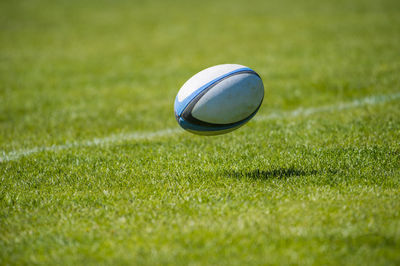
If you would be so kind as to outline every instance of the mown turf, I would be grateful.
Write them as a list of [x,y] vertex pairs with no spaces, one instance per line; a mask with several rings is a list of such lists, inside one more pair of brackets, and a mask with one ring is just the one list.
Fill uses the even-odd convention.
[[[400,83],[400,3],[396,1],[191,1],[0,1],[0,157],[4,158],[15,151],[107,137],[112,134],[155,131],[178,127],[173,115],[173,102],[178,89],[190,76],[206,67],[222,63],[240,63],[255,69],[265,81],[266,97],[258,116],[264,118],[273,113],[282,114],[268,119],[256,119],[233,133],[216,137],[201,137],[185,133],[90,146],[77,146],[62,150],[38,152],[0,163],[0,264],[93,264],[241,265],[245,264],[400,265],[400,99],[336,109],[341,103],[378,95],[398,95]],[[295,116],[285,116],[289,110],[313,108],[327,105],[333,107],[324,111]]]

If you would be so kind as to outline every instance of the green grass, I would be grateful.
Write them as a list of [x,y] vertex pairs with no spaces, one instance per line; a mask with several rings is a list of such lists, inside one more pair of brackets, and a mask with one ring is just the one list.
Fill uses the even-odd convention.
[[[77,146],[61,150],[38,152],[0,163],[0,264],[95,265],[99,264],[196,265],[295,264],[318,265],[399,265],[400,259],[400,99],[342,109],[335,106],[367,97],[398,94],[400,90],[400,4],[397,0],[316,1],[153,1],[9,1],[0,1],[0,158],[17,151],[88,140],[133,132],[151,132],[178,127],[173,115],[173,102],[178,89],[190,76],[207,67],[223,63],[239,63],[255,69],[262,76],[267,95],[257,117],[278,113],[279,117],[254,120],[235,132],[217,137],[202,137],[183,132],[145,139],[123,140],[105,145]],[[293,110],[327,106],[332,106],[331,110],[296,116],[284,115]]]

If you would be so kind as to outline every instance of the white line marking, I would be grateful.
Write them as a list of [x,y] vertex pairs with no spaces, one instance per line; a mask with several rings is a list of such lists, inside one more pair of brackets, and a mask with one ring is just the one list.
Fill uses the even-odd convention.
[[2,162],[13,161],[25,156],[36,153],[48,151],[53,152],[79,147],[104,146],[109,144],[113,144],[122,143],[126,141],[133,140],[150,140],[159,137],[180,133],[182,130],[178,128],[174,128],[172,129],[167,129],[151,132],[137,132],[127,133],[115,134],[102,138],[95,138],[91,140],[69,142],[59,145],[44,146],[40,147],[36,147],[29,149],[25,149],[17,150],[7,153],[3,151],[0,157],[0,163]]
[[[91,140],[68,142],[66,144],[58,145],[36,147],[29,149],[24,149],[12,151],[7,153],[4,151],[0,152],[0,163],[5,162],[18,160],[19,158],[33,154],[47,151],[52,152],[60,151],[78,147],[104,146],[105,145],[121,143],[132,140],[149,140],[165,136],[182,133],[184,130],[177,128],[178,127],[150,132],[138,132],[115,134],[102,138],[95,138]],[[255,121],[261,121],[295,117],[302,116],[309,116],[316,113],[339,111],[363,106],[374,105],[395,100],[400,98],[400,93],[394,93],[396,94],[374,96],[353,100],[353,101],[317,107],[305,108],[299,108],[292,111],[280,112],[276,112],[266,115],[259,115],[254,118]]]
[[395,100],[400,98],[400,93],[394,93],[396,94],[384,95],[380,95],[372,96],[354,100],[349,102],[344,102],[331,105],[322,106],[318,107],[314,107],[303,109],[305,108],[299,108],[292,111],[281,112],[277,112],[266,115],[260,115],[255,117],[254,119],[259,121],[277,119],[298,117],[299,116],[309,116],[316,113],[340,111],[344,110],[363,106],[374,105],[391,101]]

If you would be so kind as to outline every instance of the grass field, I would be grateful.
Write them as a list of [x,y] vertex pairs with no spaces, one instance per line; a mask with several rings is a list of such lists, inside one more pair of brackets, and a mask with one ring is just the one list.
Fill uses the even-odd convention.
[[[309,265],[400,265],[400,2],[396,0],[282,1],[105,1],[19,1],[3,0],[0,6],[0,265],[16,264],[87,265],[109,264],[190,265],[302,264]],[[258,115],[244,127],[232,133],[215,137],[200,137],[181,131],[173,116],[174,98],[181,85],[195,73],[207,67],[223,63],[237,63],[249,66],[258,72],[264,81],[266,96]]]

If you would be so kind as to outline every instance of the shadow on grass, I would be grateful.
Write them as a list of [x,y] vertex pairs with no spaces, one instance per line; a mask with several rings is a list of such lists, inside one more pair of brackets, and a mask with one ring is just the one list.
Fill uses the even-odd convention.
[[320,172],[316,170],[312,169],[308,170],[294,168],[290,167],[291,168],[280,168],[268,170],[264,170],[258,169],[247,171],[226,171],[225,174],[230,177],[239,178],[247,178],[264,180],[273,178],[280,179],[284,179],[294,177],[308,176],[313,175],[320,174]]

